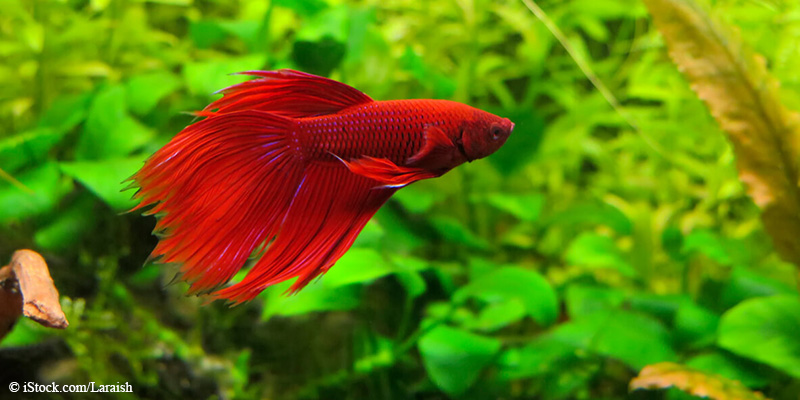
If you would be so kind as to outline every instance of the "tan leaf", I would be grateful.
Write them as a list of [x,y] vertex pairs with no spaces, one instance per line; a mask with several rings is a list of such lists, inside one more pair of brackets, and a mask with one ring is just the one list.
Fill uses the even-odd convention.
[[663,389],[674,387],[694,396],[705,397],[715,400],[769,400],[760,393],[751,391],[740,383],[714,374],[710,374],[689,368],[675,363],[664,362],[647,366],[641,370],[640,374],[630,382],[630,390],[645,389]]
[[740,178],[747,186],[749,195],[762,210],[762,219],[778,253],[786,260],[800,267],[800,221],[800,190],[798,186],[798,137],[800,133],[800,118],[781,104],[778,95],[778,82],[768,74],[764,59],[747,48],[735,31],[714,20],[692,0],[644,0],[657,27],[663,36],[672,59],[690,82],[693,89],[708,107],[712,115],[727,134],[735,150]]
[[19,288],[23,301],[23,314],[41,324],[48,327],[63,329],[68,326],[68,322],[60,306],[58,292],[55,287],[44,259],[36,252],[29,250],[19,250],[13,254],[10,266],[18,282]]

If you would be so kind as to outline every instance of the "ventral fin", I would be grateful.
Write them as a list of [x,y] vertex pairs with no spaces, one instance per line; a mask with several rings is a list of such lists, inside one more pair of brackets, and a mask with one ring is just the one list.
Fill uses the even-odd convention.
[[259,78],[228,87],[219,91],[224,96],[206,107],[202,112],[217,113],[226,113],[243,110],[256,110],[269,112],[283,116],[294,118],[310,117],[335,113],[345,108],[374,101],[369,96],[350,86],[327,78],[288,69],[272,71],[247,71],[240,74],[258,76]]
[[379,182],[382,187],[391,188],[400,188],[416,181],[435,177],[436,175],[421,168],[399,166],[387,159],[365,156],[360,158],[349,161],[349,162],[338,157],[351,172],[374,180]]

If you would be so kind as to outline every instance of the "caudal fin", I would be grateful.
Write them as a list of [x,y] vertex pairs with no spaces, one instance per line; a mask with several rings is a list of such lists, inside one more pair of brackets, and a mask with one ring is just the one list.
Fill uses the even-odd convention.
[[152,255],[165,263],[180,263],[183,278],[191,284],[190,293],[207,292],[228,281],[244,264],[255,248],[276,235],[303,176],[303,165],[290,136],[291,119],[256,109],[213,115],[186,128],[171,141],[147,160],[143,168],[131,178],[140,190],[133,196],[141,201],[135,209],[152,206],[147,212],[158,217],[155,231],[161,238]]

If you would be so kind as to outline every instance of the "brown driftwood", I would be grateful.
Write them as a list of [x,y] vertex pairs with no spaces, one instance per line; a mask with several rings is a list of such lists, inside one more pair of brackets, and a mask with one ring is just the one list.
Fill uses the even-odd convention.
[[58,292],[51,277],[46,263],[42,256],[32,250],[19,250],[13,254],[10,264],[0,269],[0,339],[9,332],[21,314],[47,327],[62,329],[68,327],[68,322],[60,306]]

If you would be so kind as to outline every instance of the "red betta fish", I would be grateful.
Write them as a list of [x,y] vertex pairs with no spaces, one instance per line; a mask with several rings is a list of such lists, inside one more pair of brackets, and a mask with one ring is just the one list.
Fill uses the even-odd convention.
[[151,255],[164,263],[180,263],[182,278],[190,283],[190,293],[207,293],[227,282],[253,255],[257,258],[243,281],[217,290],[210,296],[238,303],[250,300],[268,286],[299,276],[289,291],[296,292],[330,268],[345,253],[373,214],[400,188],[418,180],[437,177],[463,163],[488,156],[502,146],[515,126],[511,121],[457,102],[441,100],[407,100],[375,101],[358,90],[337,81],[293,70],[245,72],[260,77],[222,90],[223,96],[196,114],[206,118],[187,127],[147,160],[144,166],[131,178],[140,189],[133,197],[141,201],[135,209],[152,206],[146,213],[159,217],[154,231],[161,239]]

